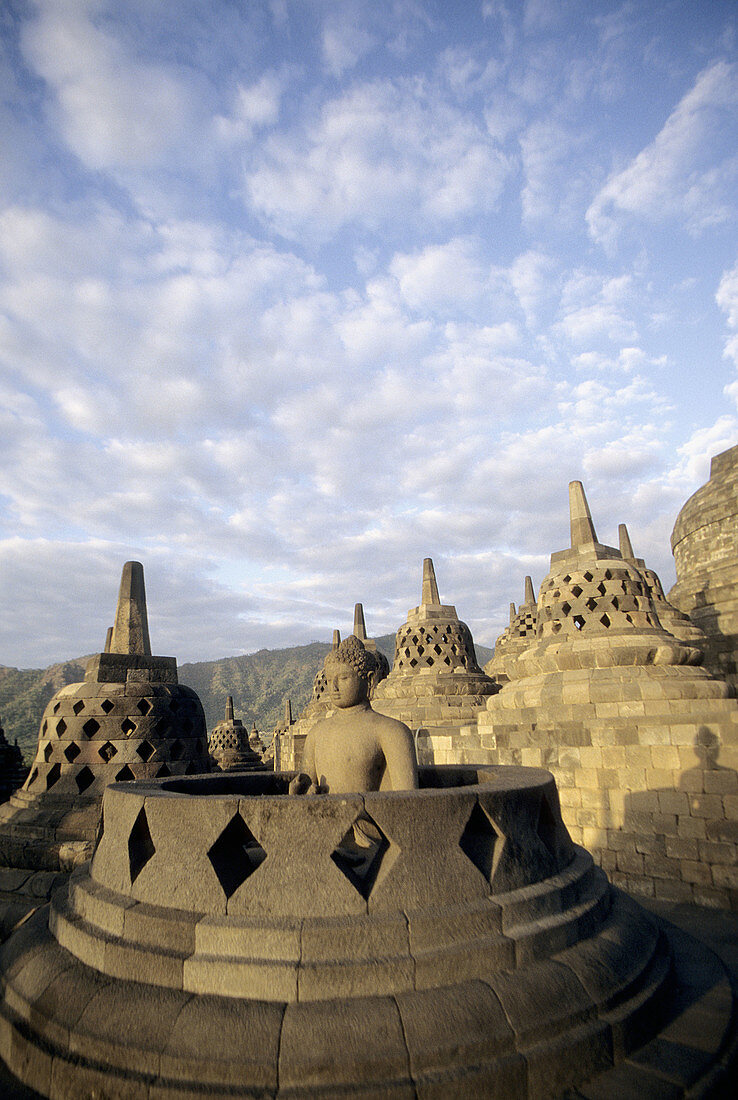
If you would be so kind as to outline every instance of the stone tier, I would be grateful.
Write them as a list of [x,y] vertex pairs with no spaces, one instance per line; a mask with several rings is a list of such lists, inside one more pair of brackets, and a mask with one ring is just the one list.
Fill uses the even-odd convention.
[[38,910],[8,939],[0,958],[0,1052],[13,1073],[44,1096],[67,1100],[92,1093],[150,1100],[168,1097],[336,1097],[354,1093],[392,1097],[554,1097],[609,1072],[637,1071],[638,1051],[665,1029],[682,1026],[688,1012],[711,1011],[710,1048],[695,1079],[721,1072],[720,1056],[731,1038],[732,995],[713,956],[703,960],[709,979],[673,1011],[672,959],[666,936],[638,906],[608,885],[585,851],[573,847],[561,820],[552,777],[538,768],[421,768],[421,791],[286,798],[289,774],[224,775],[115,785],[104,796],[103,829],[92,864],[75,872],[45,909]]

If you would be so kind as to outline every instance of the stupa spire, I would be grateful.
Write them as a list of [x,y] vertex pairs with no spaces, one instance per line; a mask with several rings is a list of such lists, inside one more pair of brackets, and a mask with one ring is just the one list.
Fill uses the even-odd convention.
[[423,564],[423,575],[422,586],[421,605],[431,605],[440,606],[441,601],[439,595],[432,558],[425,558]]
[[516,613],[516,608],[515,603],[511,601],[509,605],[509,619],[511,625],[515,619]]
[[151,656],[143,567],[140,562],[132,561],[125,563],[123,567],[115,620],[110,646],[110,653]]
[[225,721],[233,723],[234,718],[234,713],[233,696],[227,696],[225,712]]
[[366,642],[367,638],[363,606],[361,603],[355,603],[353,633],[361,642]]
[[577,549],[592,545],[598,542],[589,507],[582,482],[573,480],[569,485],[571,548]]
[[111,650],[111,646],[113,634],[113,626],[107,628],[104,650],[105,653],[109,653]]
[[289,698],[285,700],[284,715],[284,721],[287,725],[291,725],[293,722],[293,717],[291,704],[291,700]]
[[337,650],[339,646],[341,641],[340,630],[335,628],[333,632],[332,649]]
[[533,604],[537,603],[532,582],[532,578],[526,575],[524,585],[524,599],[523,603],[527,605]]
[[635,557],[627,528],[626,523],[620,523],[618,528],[620,553],[624,560],[635,561]]

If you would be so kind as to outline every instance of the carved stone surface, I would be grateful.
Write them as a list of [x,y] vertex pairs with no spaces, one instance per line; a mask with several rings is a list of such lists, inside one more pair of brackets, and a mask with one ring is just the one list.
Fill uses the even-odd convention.
[[712,458],[710,479],[683,505],[670,538],[676,566],[677,581],[668,598],[706,634],[705,663],[715,674],[738,686],[738,445]]
[[485,665],[484,670],[489,677],[501,684],[517,677],[517,658],[535,639],[537,627],[537,603],[531,577],[526,575],[524,589],[524,600],[516,612],[514,602],[510,606],[510,622],[501,635],[496,639],[493,658]]
[[[544,770],[514,768],[421,769],[421,790],[297,799],[285,796],[292,775],[259,772],[114,784],[104,793],[104,827],[91,865],[78,869],[51,901],[15,931],[0,953],[0,1048],[11,1072],[45,1096],[185,1097],[190,1096],[329,1096],[362,1091],[391,1098],[415,1096],[556,1097],[588,1081],[614,1095],[648,1095],[653,1076],[668,1076],[675,1057],[690,1068],[692,1088],[719,1078],[721,1056],[731,1041],[733,995],[718,961],[691,941],[674,952],[677,961],[690,952],[692,968],[679,980],[680,1000],[672,1000],[677,975],[665,935],[637,905],[613,889],[585,851],[573,845],[561,820],[555,784]],[[701,1026],[699,1059],[683,1034]],[[624,1072],[631,1091],[617,1091]]]

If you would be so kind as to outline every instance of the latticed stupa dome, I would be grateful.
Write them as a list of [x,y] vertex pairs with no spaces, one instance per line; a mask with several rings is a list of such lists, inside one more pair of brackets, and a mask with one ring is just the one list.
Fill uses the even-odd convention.
[[224,720],[214,727],[209,736],[209,750],[211,758],[222,771],[252,769],[262,767],[261,756],[257,754],[251,744],[251,734],[240,719],[234,717],[233,697],[229,696],[227,698]]
[[647,582],[636,566],[624,560],[619,549],[598,542],[581,481],[570,483],[571,548],[552,554],[550,572],[541,584],[538,599],[536,640],[519,658],[519,668],[526,674],[544,670],[641,663],[680,664],[700,659],[698,651],[682,645],[662,625]]
[[110,782],[198,773],[209,771],[204,713],[198,695],[188,687],[178,684],[176,658],[151,655],[143,571],[139,562],[127,562],[123,569],[114,627],[109,631],[105,651],[89,659],[84,682],[67,685],[52,697],[41,720],[37,753],[25,785],[0,812],[0,859],[7,863],[32,858],[38,865],[57,867],[61,844],[68,850],[78,843],[80,859],[94,838],[102,793]]
[[478,665],[472,635],[467,625],[459,619],[454,605],[441,605],[432,559],[426,558],[423,564],[421,604],[409,611],[407,622],[401,626],[396,635],[394,662],[388,678],[379,685],[376,694],[377,700],[392,699],[413,691],[412,685],[416,683],[419,674],[426,673],[424,694],[443,695],[447,694],[486,695],[493,693],[497,688]]
[[485,673],[499,682],[508,681],[518,675],[516,668],[517,657],[535,640],[537,628],[537,604],[531,577],[525,576],[524,601],[516,612],[514,603],[510,603],[510,620],[509,624],[495,642],[494,655],[484,667]]

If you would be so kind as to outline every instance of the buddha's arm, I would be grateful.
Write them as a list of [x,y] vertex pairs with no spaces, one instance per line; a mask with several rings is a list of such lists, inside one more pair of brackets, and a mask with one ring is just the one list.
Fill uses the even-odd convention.
[[414,789],[418,787],[417,763],[415,749],[411,731],[403,723],[394,722],[383,731],[381,746],[385,758],[386,768],[390,781],[388,789],[395,790]]

